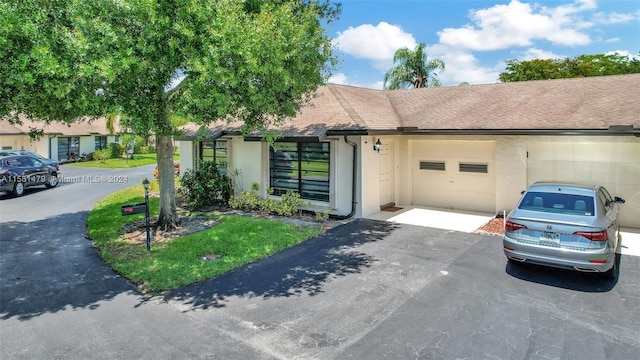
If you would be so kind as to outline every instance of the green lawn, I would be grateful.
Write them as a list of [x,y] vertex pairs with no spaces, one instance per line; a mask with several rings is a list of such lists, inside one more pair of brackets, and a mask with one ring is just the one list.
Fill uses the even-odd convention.
[[[97,160],[77,162],[66,163],[65,166],[87,167],[100,168],[129,168],[148,165],[155,164],[157,163],[157,159],[156,154],[134,154],[133,159],[119,158],[108,159],[103,162]],[[174,154],[174,160],[179,160],[179,154]]]
[[[121,205],[143,202],[143,185],[136,185],[110,195],[98,202],[90,213],[87,220],[88,234],[101,253],[105,261],[117,272],[138,286],[141,291],[152,294],[156,294],[213,277],[272,254],[310,238],[321,232],[321,227],[305,227],[287,224],[283,222],[239,215],[223,215],[211,213],[200,214],[213,217],[220,221],[218,225],[202,232],[159,243],[151,242],[151,253],[147,252],[145,242],[129,243],[123,238],[122,226],[126,223],[143,219],[143,214],[126,216],[122,216],[120,209]],[[158,198],[150,197],[150,216],[158,214],[159,204]],[[204,256],[218,258],[214,261],[203,261]],[[158,183],[152,182],[152,192]]]

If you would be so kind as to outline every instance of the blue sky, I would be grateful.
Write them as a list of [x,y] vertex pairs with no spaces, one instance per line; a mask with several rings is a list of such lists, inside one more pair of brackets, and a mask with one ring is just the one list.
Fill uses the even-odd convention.
[[618,53],[636,56],[640,53],[640,0],[554,0],[550,1],[510,0],[336,0],[342,3],[342,12],[339,20],[327,28],[329,35],[333,37],[341,63],[328,82],[381,89],[384,74],[392,65],[393,53],[400,47],[414,48],[420,42],[427,44],[427,57],[443,59],[447,67],[439,77],[443,86],[456,86],[463,82],[471,84],[499,83],[498,75],[505,70],[507,59],[528,60],[573,57],[584,54]]

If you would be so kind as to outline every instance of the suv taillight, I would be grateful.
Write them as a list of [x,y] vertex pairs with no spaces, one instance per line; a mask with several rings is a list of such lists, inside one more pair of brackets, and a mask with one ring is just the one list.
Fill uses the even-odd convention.
[[592,232],[581,232],[583,231],[574,232],[573,235],[582,236],[592,241],[607,241],[608,239],[607,231],[603,230],[602,231]]
[[505,230],[508,231],[515,231],[519,229],[526,229],[528,228],[524,225],[519,224],[511,222],[512,221],[506,221],[505,226]]

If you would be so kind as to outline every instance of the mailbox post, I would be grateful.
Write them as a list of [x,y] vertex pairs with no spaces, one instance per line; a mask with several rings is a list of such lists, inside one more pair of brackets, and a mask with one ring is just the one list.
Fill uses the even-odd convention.
[[146,244],[147,252],[150,252],[150,229],[149,200],[149,186],[150,182],[146,177],[142,182],[145,192],[145,211],[146,233]]
[[144,213],[145,214],[146,236],[146,246],[147,252],[150,252],[150,224],[149,201],[149,188],[150,182],[146,177],[142,182],[144,187],[145,195],[145,203],[140,203],[125,205],[121,206],[121,215],[125,216]]

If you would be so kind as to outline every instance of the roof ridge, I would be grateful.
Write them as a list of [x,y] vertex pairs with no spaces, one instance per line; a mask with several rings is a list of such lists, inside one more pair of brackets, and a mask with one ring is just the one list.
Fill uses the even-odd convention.
[[339,91],[338,89],[331,84],[327,84],[327,87],[338,101],[347,114],[357,125],[362,126],[366,128],[367,126],[365,122]]

